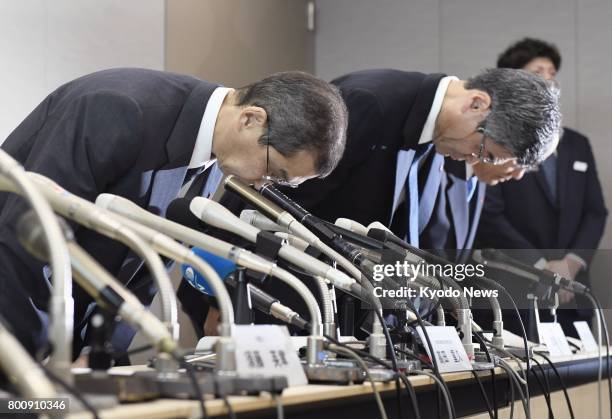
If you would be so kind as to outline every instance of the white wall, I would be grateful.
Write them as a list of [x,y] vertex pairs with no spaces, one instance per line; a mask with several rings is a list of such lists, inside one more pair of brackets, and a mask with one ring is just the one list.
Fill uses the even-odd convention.
[[[612,55],[609,50],[612,43],[612,2],[604,0],[421,0],[317,0],[317,30],[315,40],[315,72],[327,80],[357,69],[387,67],[428,72],[442,72],[466,77],[484,68],[494,66],[499,53],[513,41],[526,36],[538,37],[556,43],[562,53],[563,61],[559,79],[562,89],[562,106],[566,125],[577,129],[590,137],[608,207],[612,207],[612,144],[609,125],[612,95]],[[612,297],[609,292],[608,278],[593,278],[596,286],[607,293],[602,298],[612,307]],[[601,245],[601,249],[612,249],[612,223],[608,223]]]
[[46,95],[62,84],[76,77],[105,68],[131,66],[164,69],[164,0],[2,0],[0,7],[0,143]]

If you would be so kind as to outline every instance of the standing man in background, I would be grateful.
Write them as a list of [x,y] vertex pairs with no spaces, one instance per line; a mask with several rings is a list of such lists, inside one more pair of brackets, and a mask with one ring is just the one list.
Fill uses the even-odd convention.
[[[524,261],[541,268],[549,270],[589,286],[588,269],[593,257],[593,250],[598,247],[606,222],[608,212],[605,205],[593,155],[589,141],[584,135],[565,127],[557,150],[541,164],[538,171],[526,174],[521,181],[504,183],[488,189],[478,235],[478,246],[505,249],[532,249]],[[554,80],[561,65],[561,56],[554,45],[535,39],[526,38],[514,44],[501,54],[497,63],[498,67],[523,69],[538,75],[547,80]],[[593,316],[588,303],[572,302],[574,294],[563,290],[558,293],[562,310],[558,310],[558,319],[567,335],[576,335],[572,322],[578,320],[588,320]]]

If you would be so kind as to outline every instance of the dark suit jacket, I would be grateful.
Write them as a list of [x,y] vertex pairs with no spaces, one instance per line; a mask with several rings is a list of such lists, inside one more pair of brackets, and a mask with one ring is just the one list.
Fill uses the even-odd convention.
[[421,247],[425,249],[447,249],[443,256],[460,263],[464,263],[474,242],[484,202],[486,187],[485,183],[477,181],[470,200],[467,200],[470,180],[466,180],[466,163],[446,157],[444,162],[445,174],[442,178],[434,210],[434,214],[420,236]]
[[[506,249],[537,249],[531,252],[531,262],[535,263],[541,256],[547,259],[558,258],[559,254],[549,255],[547,251],[538,249],[559,249],[570,250],[580,256],[589,264],[602,236],[608,212],[605,206],[592,151],[587,138],[573,130],[565,128],[564,133],[557,150],[557,185],[558,203],[553,203],[548,185],[541,170],[526,174],[522,180],[503,183],[488,189],[478,235],[478,245]],[[586,171],[580,171],[581,162],[586,164]]]
[[[52,179],[72,193],[92,201],[101,193],[106,192],[123,196],[152,211],[164,216],[168,203],[176,197],[182,185],[192,153],[202,116],[209,98],[217,85],[184,75],[140,69],[113,69],[88,75],[65,84],[49,95],[8,137],[2,148],[24,165],[27,170],[40,173]],[[45,341],[46,313],[50,282],[43,274],[43,264],[32,257],[17,243],[14,231],[16,221],[26,208],[22,200],[13,195],[0,194],[0,311],[8,320],[20,341],[32,352]],[[112,273],[129,282],[138,265],[131,266],[132,272],[120,272],[128,251],[125,246],[75,225],[77,241]],[[75,292],[75,350],[79,349],[79,329],[83,326],[91,299],[77,286]]]
[[[309,180],[295,190],[287,192],[298,202],[318,217],[333,222],[340,217],[346,217],[366,225],[374,221],[389,225],[391,220],[398,152],[415,148],[430,110],[442,74],[427,74],[384,69],[360,71],[345,75],[332,81],[340,89],[349,111],[349,118],[346,151],[337,168],[327,178]],[[405,230],[398,233],[404,236]]]

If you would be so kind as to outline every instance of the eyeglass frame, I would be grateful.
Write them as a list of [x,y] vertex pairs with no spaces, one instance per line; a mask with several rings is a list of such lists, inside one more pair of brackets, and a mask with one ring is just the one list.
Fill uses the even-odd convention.
[[269,175],[269,153],[270,147],[269,140],[269,136],[266,135],[266,175],[262,176],[262,180],[273,183],[280,186],[292,188],[297,188],[299,185],[286,180],[280,179],[273,176]]
[[476,132],[482,133],[482,137],[479,148],[478,154],[472,152],[472,156],[477,158],[477,162],[486,163],[484,164],[500,165],[506,163],[502,159],[498,159],[494,158],[492,159],[484,155],[485,145],[486,138],[487,138],[485,126],[480,126],[476,128]]

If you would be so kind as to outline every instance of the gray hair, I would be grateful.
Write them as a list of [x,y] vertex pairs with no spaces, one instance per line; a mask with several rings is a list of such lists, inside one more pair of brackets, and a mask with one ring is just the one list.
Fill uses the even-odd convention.
[[541,77],[522,70],[502,68],[486,70],[474,77],[467,80],[465,88],[481,90],[489,94],[491,98],[491,111],[484,121],[480,124],[485,130],[485,134],[495,142],[509,150],[516,157],[519,164],[527,166],[533,166],[539,164],[548,154],[558,139],[561,123],[561,113],[559,107],[559,90],[554,84],[547,82]]
[[330,174],[340,161],[345,148],[348,113],[342,97],[336,87],[305,72],[289,71],[274,74],[248,86],[238,89],[238,106],[257,106],[263,108],[267,113],[268,132],[259,139],[261,145],[270,145],[285,157],[291,157],[301,150],[309,151],[315,154],[315,166],[320,178]]

